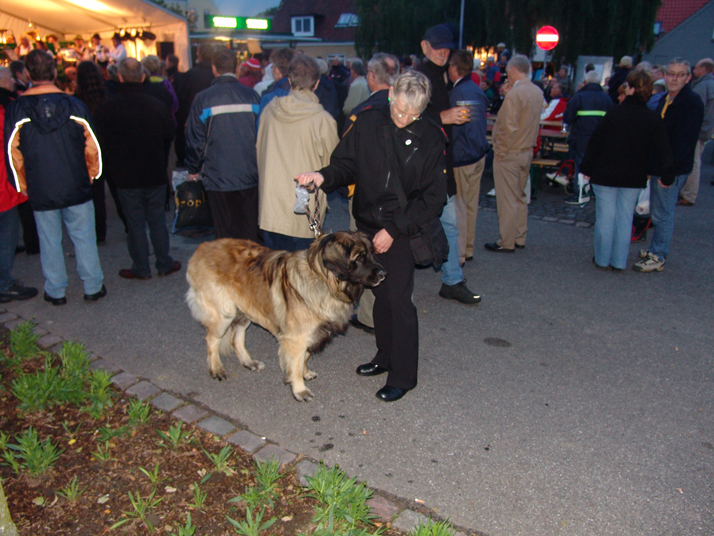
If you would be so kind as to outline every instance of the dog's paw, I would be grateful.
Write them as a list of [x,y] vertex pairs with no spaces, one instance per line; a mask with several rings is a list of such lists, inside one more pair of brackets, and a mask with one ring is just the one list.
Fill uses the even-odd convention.
[[253,360],[250,364],[244,366],[252,371],[257,372],[261,371],[265,366],[266,365],[262,362],[257,360]]
[[293,395],[295,399],[299,402],[307,402],[311,401],[314,396],[312,392],[308,389],[307,388],[298,392],[293,391]]
[[227,378],[227,375],[223,369],[222,368],[215,371],[210,369],[210,373],[213,378],[218,380],[221,381]]
[[304,374],[303,376],[304,380],[308,381],[317,378],[318,374],[318,373],[315,372],[308,369],[306,369]]

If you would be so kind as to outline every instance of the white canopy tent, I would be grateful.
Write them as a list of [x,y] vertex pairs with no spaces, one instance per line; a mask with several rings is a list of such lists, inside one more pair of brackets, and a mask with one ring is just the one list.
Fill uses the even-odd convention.
[[[190,68],[190,57],[188,28],[186,20],[157,5],[145,0],[1,0],[0,5],[0,29],[10,30],[18,41],[21,35],[33,30],[41,37],[51,34],[58,35],[61,40],[71,41],[76,34],[81,34],[88,43],[93,33],[98,33],[104,41],[109,39],[114,32],[122,30],[146,30],[155,34],[158,42],[174,42],[174,55],[179,56],[181,71]],[[155,54],[155,50],[143,51],[143,44],[140,39],[124,42],[130,56],[141,57],[141,52]]]

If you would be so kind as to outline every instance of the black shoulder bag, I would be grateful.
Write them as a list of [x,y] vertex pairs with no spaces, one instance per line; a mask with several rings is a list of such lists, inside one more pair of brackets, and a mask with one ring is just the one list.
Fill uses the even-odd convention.
[[[447,239],[439,217],[435,218],[420,226],[418,233],[410,236],[410,244],[415,264],[421,266],[433,264],[436,269],[440,268],[448,256],[449,248]],[[403,211],[407,208],[407,200],[401,182],[398,163],[396,157],[393,138],[386,128],[384,134],[390,162],[390,168],[385,189],[389,187],[389,176],[394,175],[394,189]]]

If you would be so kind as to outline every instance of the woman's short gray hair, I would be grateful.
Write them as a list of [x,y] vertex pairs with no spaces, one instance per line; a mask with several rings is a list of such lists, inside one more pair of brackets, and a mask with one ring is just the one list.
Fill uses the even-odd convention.
[[401,94],[409,107],[420,112],[427,108],[431,95],[431,86],[429,80],[423,73],[413,70],[409,70],[399,75],[396,79],[393,86],[393,94],[395,99]]

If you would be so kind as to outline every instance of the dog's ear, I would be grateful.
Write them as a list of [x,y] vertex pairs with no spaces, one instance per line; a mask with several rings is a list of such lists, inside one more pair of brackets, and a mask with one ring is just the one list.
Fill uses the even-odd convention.
[[345,281],[349,280],[349,253],[341,242],[336,234],[330,234],[324,236],[312,244],[308,251],[308,262],[316,269],[319,267],[332,273],[341,281]]

